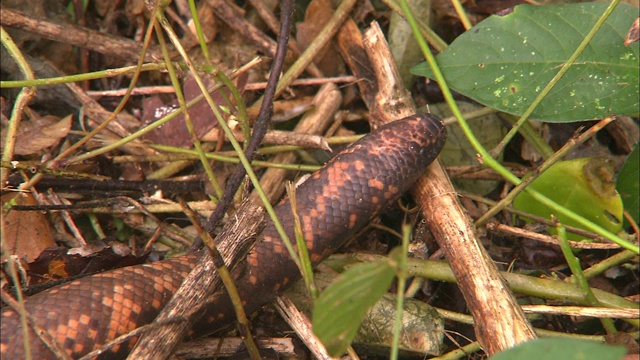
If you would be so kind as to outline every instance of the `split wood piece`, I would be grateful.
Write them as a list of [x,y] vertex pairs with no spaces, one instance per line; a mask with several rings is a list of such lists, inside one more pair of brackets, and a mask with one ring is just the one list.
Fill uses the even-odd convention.
[[[221,281],[210,256],[203,256],[167,305],[158,316],[154,324],[165,323],[166,325],[159,326],[142,336],[128,359],[167,359],[195,321],[193,317],[197,315],[207,301],[217,290],[221,289]],[[246,250],[259,232],[264,214],[264,210],[254,192],[238,209],[234,216],[234,221],[228,222],[215,240],[219,250],[227,265],[231,268],[245,258]],[[296,132],[315,134],[321,134],[330,124],[342,101],[341,93],[334,84],[326,84],[319,91],[314,102],[318,105],[316,110],[305,115],[296,128]],[[282,195],[288,172],[280,169],[268,169],[260,181],[271,202],[275,201]],[[295,154],[285,153],[276,156],[273,161],[284,162],[295,162]],[[167,319],[181,319],[181,321],[171,321]]]
[[[19,29],[55,41],[75,46],[108,55],[117,57],[126,61],[131,61],[139,58],[143,48],[143,44],[139,42],[108,34],[73,25],[56,23],[40,19],[33,19],[22,13],[17,11],[8,9],[4,7],[0,9],[0,22],[3,26]],[[156,59],[163,58],[161,52],[153,47],[150,47],[145,54],[145,61],[152,62]]]
[[[322,149],[328,151],[332,151],[325,137],[319,135],[301,134],[293,131],[275,130],[269,130],[265,135],[261,144],[297,146],[309,149]],[[207,134],[200,140],[214,142],[220,139],[221,130],[217,129],[214,129]],[[244,136],[238,128],[233,129],[234,135],[239,142],[245,142]]]
[[281,295],[276,298],[275,306],[279,313],[296,333],[301,340],[302,340],[313,355],[315,359],[324,360],[335,359],[330,356],[322,343],[313,332],[311,320],[302,312],[297,307],[288,297]]
[[364,49],[363,44],[362,33],[353,19],[350,17],[345,20],[336,37],[336,43],[343,59],[355,77],[358,79],[356,83],[360,92],[361,97],[369,111],[373,111],[378,85],[371,63]]
[[[500,276],[496,267],[476,237],[474,226],[457,200],[457,195],[440,162],[436,160],[414,186],[413,193],[422,211],[430,230],[443,250],[457,280],[468,307],[475,320],[475,333],[483,349],[489,356],[523,342],[536,338],[535,333],[516,301],[513,295]],[[364,45],[374,66],[379,82],[379,92],[376,98],[377,109],[374,116],[383,123],[414,114],[415,106],[400,79],[397,68],[380,27],[374,22],[371,28],[366,31]]]

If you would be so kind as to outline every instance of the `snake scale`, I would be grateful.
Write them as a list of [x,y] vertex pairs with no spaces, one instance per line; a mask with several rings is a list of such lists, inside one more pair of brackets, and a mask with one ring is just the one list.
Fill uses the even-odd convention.
[[[359,229],[408,189],[440,151],[446,138],[446,131],[440,120],[429,114],[419,114],[395,121],[379,128],[346,148],[299,186],[296,191],[297,207],[304,237],[313,265],[317,264],[338,249],[347,237]],[[82,278],[31,296],[24,303],[26,310],[41,329],[48,332],[71,357],[78,358],[107,342],[153,320],[179,286],[197,261],[198,255],[191,254],[159,262],[122,268]],[[247,255],[245,266],[239,267],[234,272],[238,289],[248,314],[271,300],[281,291],[299,277],[299,272],[283,244],[272,222],[268,220],[261,236]],[[19,314],[6,307],[2,312],[0,351],[4,359],[25,359],[24,339]],[[213,330],[232,321],[235,317],[228,296],[222,293],[209,307],[207,313],[196,326]],[[289,202],[286,198],[274,208],[290,239],[294,239],[293,216]],[[31,328],[29,342],[33,360],[55,358],[54,354],[40,339]],[[99,358],[124,358],[135,342],[135,338],[113,347]]]

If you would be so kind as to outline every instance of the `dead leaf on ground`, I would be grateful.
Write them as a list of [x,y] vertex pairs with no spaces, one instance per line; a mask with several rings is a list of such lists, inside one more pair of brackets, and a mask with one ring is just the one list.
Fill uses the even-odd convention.
[[[17,255],[20,258],[24,258],[29,262],[34,261],[44,249],[55,245],[47,218],[43,213],[36,211],[9,211],[2,219],[3,239],[8,248],[9,254]],[[2,196],[0,200],[3,204],[13,202],[17,205],[37,205],[37,202],[31,193],[17,193],[13,192]]]
[[98,242],[79,248],[68,249],[63,247],[50,247],[41,252],[37,259],[29,263],[29,275],[30,281],[29,285],[41,284],[51,280],[66,279],[95,273],[111,269],[143,263],[147,258],[150,253],[146,253],[141,256],[135,256],[126,245],[115,242],[108,244]]
[[[178,147],[189,147],[193,142],[185,123],[183,114],[179,114],[177,117],[157,128],[145,135],[145,139],[149,140],[155,143]],[[144,100],[143,117],[143,123],[145,126],[154,122],[174,111],[179,111],[179,106],[176,98],[165,104],[160,96],[154,96]],[[199,138],[215,127],[217,124],[217,120],[211,109],[206,101],[202,100],[189,109],[189,113],[196,133]],[[189,75],[184,81],[184,95],[187,102],[192,100],[202,93],[193,76]],[[228,107],[228,104],[223,97],[229,98],[232,104],[235,105],[230,93],[227,89],[214,91],[211,95],[213,101],[220,107]],[[247,80],[247,76],[241,76],[235,84],[241,93],[246,85]],[[209,87],[215,83],[210,77],[206,76],[202,78],[206,86]]]
[[[309,5],[305,14],[305,21],[296,24],[296,38],[302,49],[306,49],[311,44],[333,15],[333,9],[330,1],[326,0],[313,0]],[[329,42],[326,46],[321,49],[316,58],[315,63],[321,70],[325,76],[336,76],[344,70],[344,64],[339,54],[334,47],[333,43]]]
[[[72,114],[60,120],[56,116],[48,115],[42,117],[35,121],[21,123],[16,135],[16,141],[14,150],[14,154],[19,155],[31,155],[56,144],[62,139],[66,137],[71,128]],[[4,148],[5,141],[5,137],[2,137],[2,148]]]

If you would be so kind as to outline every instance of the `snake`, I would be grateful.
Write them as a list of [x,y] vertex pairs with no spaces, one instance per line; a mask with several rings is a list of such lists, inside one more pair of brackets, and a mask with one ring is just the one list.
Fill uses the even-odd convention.
[[[311,262],[315,266],[339,248],[349,236],[362,228],[372,219],[406,192],[439,153],[446,139],[446,129],[440,120],[431,114],[416,114],[389,123],[380,127],[348,146],[296,188],[297,213]],[[198,261],[198,253],[191,253],[166,260],[121,268],[81,278],[52,288],[31,296],[24,301],[24,307],[41,331],[46,331],[71,358],[79,358],[104,344],[145,324],[151,323]],[[248,252],[243,266],[236,267],[232,273],[246,312],[251,313],[270,301],[301,276],[298,268],[291,258],[272,221],[268,219],[262,233]],[[13,309],[6,307],[2,310],[0,351],[4,359],[24,359],[26,354],[20,315]],[[196,323],[195,328],[218,329],[235,320],[235,314],[229,297],[223,292],[208,306],[206,314]],[[32,326],[28,326],[28,344],[33,359],[56,359],[55,353],[38,337]],[[274,209],[290,239],[295,239],[294,216],[289,199],[284,199]],[[137,340],[133,338],[112,347],[97,357],[103,359],[125,358]]]

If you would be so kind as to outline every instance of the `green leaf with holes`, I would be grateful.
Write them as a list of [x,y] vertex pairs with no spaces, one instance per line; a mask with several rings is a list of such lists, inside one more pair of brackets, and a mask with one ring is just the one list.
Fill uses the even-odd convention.
[[[529,186],[559,204],[581,216],[601,226],[612,233],[616,233],[621,229],[623,208],[622,201],[615,188],[613,164],[610,160],[602,158],[582,158],[573,160],[559,162],[555,164],[533,181]],[[581,228],[579,224],[560,214],[554,214],[551,209],[539,203],[528,194],[523,192],[516,197],[513,204],[516,209],[549,219],[552,214],[563,224]],[[581,240],[582,238],[574,234],[568,234],[568,238],[572,240]],[[554,229],[550,227],[549,232],[555,233]]]
[[[494,15],[479,23],[456,39],[448,48],[436,57],[439,66],[447,82],[452,89],[485,105],[509,113],[521,115],[558,71],[580,44],[607,7],[608,3],[583,3],[575,4],[541,6],[519,5],[512,13],[502,16]],[[574,64],[532,113],[532,119],[556,122],[601,118],[611,114],[638,116],[639,107],[638,42],[624,47],[624,37],[638,14],[638,9],[626,4],[619,4]],[[412,69],[412,74],[434,78],[427,63],[422,63]]]
[[322,342],[331,356],[339,356],[344,353],[356,334],[368,309],[376,303],[388,289],[391,284],[396,271],[388,258],[383,260],[356,265],[344,272],[335,282],[322,292],[316,301],[312,316],[313,330],[316,335]]

